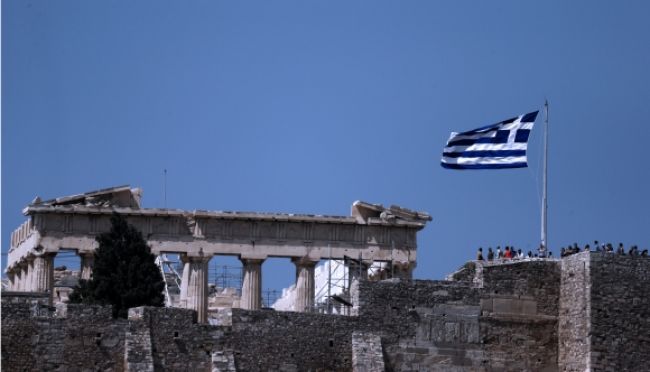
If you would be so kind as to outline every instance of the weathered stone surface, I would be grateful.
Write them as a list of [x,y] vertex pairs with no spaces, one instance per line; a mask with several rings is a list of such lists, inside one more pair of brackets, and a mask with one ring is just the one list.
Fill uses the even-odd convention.
[[142,308],[129,309],[129,320],[133,320],[129,324],[125,337],[126,367],[126,371],[150,372],[154,372],[154,365],[152,349],[151,335],[149,326],[143,323],[142,314],[139,313]]
[[381,337],[375,334],[370,333],[354,332],[352,335],[352,370],[355,372],[383,372],[385,369],[382,346],[381,341]]
[[354,317],[308,313],[264,311],[249,311],[233,308],[232,331],[232,343],[237,370],[246,371],[293,370],[302,371],[313,370],[326,371],[348,371],[352,369],[352,334],[360,320]]
[[590,369],[590,346],[589,328],[591,308],[590,291],[591,284],[589,269],[589,253],[580,253],[565,257],[562,261],[561,291],[559,313],[559,324],[558,328],[559,338],[558,362],[560,370],[567,371],[584,371]]
[[153,254],[178,253],[186,257],[180,299],[182,306],[196,310],[200,321],[205,323],[208,311],[206,269],[200,258],[209,259],[216,255],[237,255],[245,264],[244,289],[241,304],[246,309],[259,309],[261,305],[261,263],[268,257],[286,257],[298,261],[295,310],[308,311],[313,308],[314,286],[314,266],[323,256],[332,259],[343,259],[348,256],[357,257],[361,260],[391,262],[394,276],[410,278],[415,265],[417,250],[416,234],[432,219],[428,214],[394,206],[387,208],[377,204],[354,202],[351,216],[331,216],[276,213],[189,211],[169,209],[149,209],[140,207],[141,190],[121,186],[43,201],[38,198],[22,211],[30,218],[13,233],[8,254],[7,271],[11,276],[12,290],[27,291],[41,290],[54,292],[50,273],[52,269],[38,261],[36,266],[33,259],[44,254],[50,257],[63,249],[76,250],[81,257],[81,279],[89,279],[92,275],[93,254],[98,245],[97,236],[110,230],[110,218],[116,212],[142,233]]
[[475,272],[481,280],[441,281],[388,280],[379,282],[354,281],[351,296],[356,316],[232,309],[231,326],[214,326],[197,323],[197,313],[186,309],[142,307],[130,310],[130,320],[110,319],[110,308],[75,305],[48,307],[45,294],[31,296],[7,292],[2,295],[2,370],[142,370],[339,371],[364,370],[411,371],[597,371],[638,370],[649,364],[650,337],[648,280],[650,276],[650,258],[581,253],[558,260],[542,260],[486,266]]
[[241,308],[249,310],[258,310],[261,308],[262,300],[261,287],[262,289],[262,270],[261,266],[264,260],[252,259],[242,259],[243,269],[243,278],[241,300]]
[[[111,311],[109,307],[74,305],[67,305],[67,312],[55,312],[54,308],[40,304],[47,301],[47,296],[32,297],[28,296],[9,296],[3,292],[2,301],[2,362],[3,370],[11,371],[18,370],[59,371],[104,370],[120,371],[124,369],[124,342],[127,323],[125,320],[115,320],[111,318]],[[59,314],[65,314],[65,317],[58,317]]]

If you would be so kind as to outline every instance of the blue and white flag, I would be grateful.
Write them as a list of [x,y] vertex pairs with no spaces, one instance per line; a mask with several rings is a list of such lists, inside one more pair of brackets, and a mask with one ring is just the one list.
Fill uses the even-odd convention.
[[527,159],[526,152],[529,135],[533,127],[538,111],[507,120],[492,125],[461,133],[452,132],[443,152],[441,163],[443,167],[453,169],[490,169],[527,167]]

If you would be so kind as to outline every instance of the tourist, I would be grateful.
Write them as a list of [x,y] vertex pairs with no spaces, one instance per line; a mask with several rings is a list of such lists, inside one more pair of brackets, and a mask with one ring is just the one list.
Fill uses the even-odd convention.
[[584,248],[584,252],[585,251],[589,252],[590,251],[590,247],[588,243]]
[[497,246],[497,257],[498,259],[502,259],[503,258],[503,254],[501,250],[500,246]]
[[528,259],[529,258],[532,258],[533,256],[532,252],[529,250],[527,254]]
[[619,245],[617,249],[617,254],[621,255],[625,255],[625,252],[624,247],[622,243],[619,243]]
[[521,249],[518,249],[517,252],[517,258],[522,259],[524,258],[524,255]]
[[648,255],[648,249],[644,249],[641,253],[642,258],[643,257],[647,257]]
[[560,257],[565,257],[566,255],[566,251],[564,247],[561,248]]
[[487,257],[488,261],[492,261],[494,258],[494,253],[491,247],[490,246],[488,250]]
[[478,261],[482,261],[484,260],[483,257],[482,247],[479,247],[477,254],[477,259]]
[[505,249],[504,258],[507,259],[511,259],[512,257],[511,251],[508,245],[507,247],[506,245]]
[[594,246],[597,252],[601,252],[602,250],[601,246],[600,245],[596,239],[594,242]]

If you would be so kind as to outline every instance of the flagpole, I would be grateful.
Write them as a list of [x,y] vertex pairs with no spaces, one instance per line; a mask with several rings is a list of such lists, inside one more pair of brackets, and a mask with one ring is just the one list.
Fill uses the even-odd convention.
[[547,199],[547,172],[548,150],[548,117],[549,115],[548,102],[549,101],[545,100],[544,109],[545,107],[545,117],[544,152],[543,175],[543,199],[541,223],[541,244],[539,250],[539,257],[546,257],[548,252],[547,241],[547,210],[548,206]]

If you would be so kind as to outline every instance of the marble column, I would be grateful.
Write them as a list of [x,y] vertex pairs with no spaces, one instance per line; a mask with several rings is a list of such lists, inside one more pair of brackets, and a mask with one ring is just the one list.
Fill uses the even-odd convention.
[[81,259],[80,279],[87,280],[91,279],[94,262],[94,252],[78,252]]
[[8,285],[8,291],[15,291],[15,286],[17,278],[15,273],[12,269],[11,271],[7,271]]
[[261,291],[262,285],[262,275],[261,266],[264,260],[260,259],[248,259],[240,258],[243,265],[243,280],[241,298],[241,309],[256,310],[261,309],[262,301],[262,295]]
[[208,263],[211,257],[200,256],[198,257],[189,256],[185,254],[181,254],[181,259],[184,265],[183,274],[181,285],[181,306],[197,311],[197,321],[200,323],[207,323],[208,297]]
[[13,291],[21,291],[23,278],[22,275],[22,270],[21,268],[18,264],[14,269],[15,278],[14,281]]
[[318,261],[314,261],[301,259],[293,259],[293,261],[296,266],[296,295],[295,299],[294,310],[298,312],[307,312],[312,311],[314,305],[315,295],[315,285],[314,270]]
[[29,281],[30,277],[29,276],[29,264],[27,260],[23,260],[20,264],[20,291],[23,292],[27,292],[29,291],[29,287],[31,283]]
[[31,255],[27,257],[27,282],[26,291],[30,292],[34,292],[35,290],[35,263],[34,256]]
[[50,306],[53,302],[54,272],[54,258],[56,254],[45,253],[34,258],[32,288],[33,291],[38,292],[45,292],[49,293],[49,300]]

